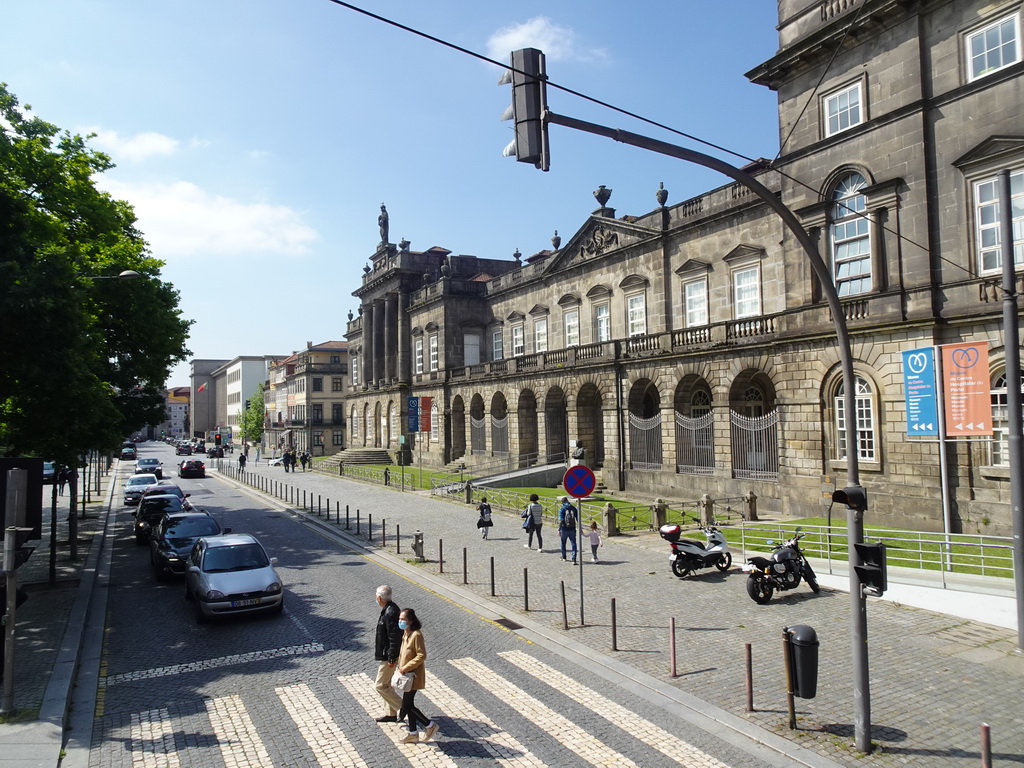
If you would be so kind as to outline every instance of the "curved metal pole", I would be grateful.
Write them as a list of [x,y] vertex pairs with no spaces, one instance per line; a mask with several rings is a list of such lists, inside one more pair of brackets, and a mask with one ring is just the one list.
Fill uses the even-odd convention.
[[[822,261],[816,246],[792,211],[772,192],[746,172],[711,156],[644,136],[567,117],[545,110],[543,119],[547,122],[610,138],[620,142],[659,153],[715,170],[735,180],[753,192],[775,212],[800,243],[819,281],[831,311],[836,332],[844,387],[848,485],[859,486],[855,380],[850,339],[843,310],[830,272]],[[863,517],[860,511],[847,509],[848,551],[851,616],[852,659],[854,671],[854,709],[855,741],[857,749],[866,754],[871,752],[870,700],[867,647],[866,602],[854,567],[857,560],[854,544],[863,541]]]

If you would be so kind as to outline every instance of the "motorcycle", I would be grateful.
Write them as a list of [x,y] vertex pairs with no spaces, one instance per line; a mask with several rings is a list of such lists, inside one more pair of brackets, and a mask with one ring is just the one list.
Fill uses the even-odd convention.
[[707,540],[706,545],[695,539],[681,538],[682,529],[678,524],[663,525],[659,530],[660,536],[671,544],[672,550],[670,557],[672,571],[678,578],[683,578],[698,570],[713,566],[720,571],[726,571],[731,567],[732,559],[725,537],[715,526],[700,527]]
[[775,590],[784,591],[795,588],[804,580],[813,593],[818,593],[820,589],[813,570],[799,547],[798,542],[804,535],[798,526],[796,535],[785,542],[767,541],[774,549],[769,557],[752,556],[743,567],[743,571],[749,574],[746,587],[749,596],[758,604],[765,604],[769,602]]

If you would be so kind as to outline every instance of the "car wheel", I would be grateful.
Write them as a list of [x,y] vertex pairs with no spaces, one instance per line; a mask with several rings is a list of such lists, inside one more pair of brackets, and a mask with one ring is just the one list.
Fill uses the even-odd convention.
[[197,624],[204,624],[208,622],[208,617],[204,613],[202,609],[201,603],[198,599],[194,599],[194,604],[195,616]]
[[282,614],[284,607],[284,596],[282,593],[282,598],[280,602],[272,611],[272,613],[277,614]]

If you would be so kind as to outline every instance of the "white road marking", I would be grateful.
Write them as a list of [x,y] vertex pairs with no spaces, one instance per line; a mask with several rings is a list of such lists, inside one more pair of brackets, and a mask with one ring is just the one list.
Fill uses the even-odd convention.
[[224,761],[227,766],[244,766],[248,768],[273,768],[273,763],[240,696],[232,695],[207,701],[206,706],[208,716]]
[[99,687],[106,687],[121,683],[200,671],[233,665],[315,653],[324,651],[324,646],[320,643],[310,643],[296,646],[245,653],[176,665],[113,675],[99,680]]
[[431,675],[428,686],[421,694],[425,694],[438,709],[450,718],[459,718],[463,729],[480,743],[500,765],[527,768],[546,768],[546,764],[534,755],[514,737],[501,729],[489,718],[467,700],[433,675]]
[[558,742],[582,759],[601,768],[625,768],[629,766],[636,768],[636,764],[623,755],[608,747],[593,735],[474,659],[464,658],[448,662],[521,714],[526,719],[549,734]]
[[[421,768],[456,768],[456,764],[432,742],[422,742],[418,744],[405,744],[400,741],[408,733],[400,724],[382,723],[381,728],[398,747],[411,765]],[[380,699],[369,676],[364,673],[337,678],[363,708],[372,720],[380,710]]]
[[176,751],[169,713],[166,707],[131,715],[130,723],[132,763],[143,768],[177,768],[181,765]]
[[576,701],[677,763],[702,768],[729,768],[724,763],[595,691],[580,685],[578,681],[521,651],[510,651],[497,654],[544,683]]
[[367,768],[367,765],[353,745],[306,683],[291,686],[276,688],[275,692],[298,728],[321,768]]

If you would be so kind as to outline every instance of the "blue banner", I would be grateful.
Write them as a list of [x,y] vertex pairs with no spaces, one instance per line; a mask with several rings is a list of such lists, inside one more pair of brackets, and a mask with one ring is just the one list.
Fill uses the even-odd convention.
[[409,396],[407,400],[408,426],[408,432],[413,433],[419,432],[419,408],[420,402],[418,397]]
[[903,361],[905,397],[908,436],[939,436],[938,413],[938,399],[935,372],[934,348],[929,347],[913,350],[902,351]]

